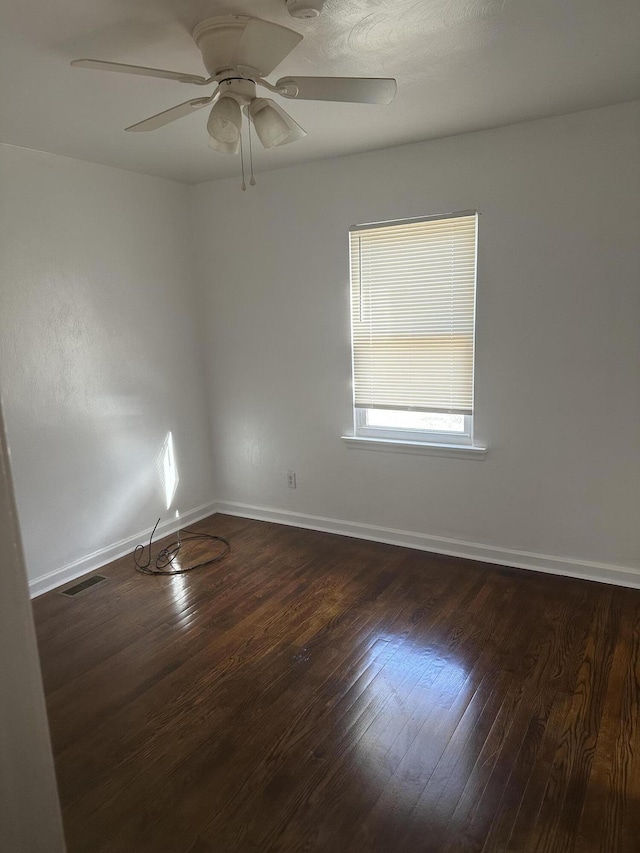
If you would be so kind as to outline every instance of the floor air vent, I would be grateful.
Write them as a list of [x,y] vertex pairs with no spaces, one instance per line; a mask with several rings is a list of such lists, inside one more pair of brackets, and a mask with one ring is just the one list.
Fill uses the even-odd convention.
[[88,578],[76,585],[62,591],[62,595],[70,597],[76,596],[106,579],[104,576],[95,575]]

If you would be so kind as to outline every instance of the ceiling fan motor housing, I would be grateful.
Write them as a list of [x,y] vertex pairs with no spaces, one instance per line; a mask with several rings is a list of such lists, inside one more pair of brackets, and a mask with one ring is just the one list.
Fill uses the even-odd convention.
[[286,6],[289,13],[293,18],[310,19],[318,17],[324,4],[324,0],[285,0]]
[[[221,16],[203,21],[194,30],[193,37],[202,55],[204,64],[209,74],[215,75],[225,70],[235,67],[235,55],[236,49],[250,18],[245,16]],[[253,69],[257,72],[261,69]]]

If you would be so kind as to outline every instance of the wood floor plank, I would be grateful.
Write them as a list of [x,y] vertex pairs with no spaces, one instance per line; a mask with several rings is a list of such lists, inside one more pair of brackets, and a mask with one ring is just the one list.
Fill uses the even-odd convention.
[[621,726],[611,758],[611,766],[607,775],[608,784],[602,794],[607,796],[610,806],[604,820],[607,834],[620,838],[620,850],[632,850],[640,837],[640,754],[639,742],[640,738],[640,603],[632,601],[634,615],[629,634],[624,636],[631,645],[631,652],[624,689],[624,696],[622,704]]
[[[509,734],[497,753],[488,740],[485,744],[477,762],[482,775],[487,770],[486,761],[490,759],[492,771],[486,784],[474,785],[474,768],[456,810],[464,815],[465,808],[469,809],[467,818],[475,817],[475,832],[456,820],[456,813],[446,828],[447,844],[443,849],[480,850],[504,849],[494,836],[493,840],[487,838],[487,830],[494,821],[505,792],[501,788],[504,777],[510,780],[526,734],[530,729],[532,705],[541,709],[541,715],[534,715],[535,725],[533,733],[540,732],[540,725],[549,712],[552,704],[550,697],[544,697],[544,690],[554,695],[558,688],[558,678],[567,674],[569,682],[573,684],[571,661],[575,669],[582,658],[583,645],[575,645],[573,658],[568,657],[571,646],[568,640],[572,633],[569,626],[573,625],[572,614],[560,609],[552,620],[558,628],[565,628],[559,634],[550,632],[549,625],[542,624],[542,632],[536,631],[537,625],[530,626],[532,642],[511,682],[506,688],[507,695],[511,694],[512,705],[509,711]],[[509,786],[507,801],[518,794],[517,776]],[[523,776],[529,776],[531,771],[530,751],[523,766]],[[504,813],[511,823],[515,812],[513,799],[510,808]],[[532,790],[527,790],[527,804],[530,808]],[[483,759],[483,752],[488,752],[488,759]]]
[[640,788],[640,591],[509,569],[269,523],[218,515],[196,525],[199,530],[229,537],[233,551],[222,562],[176,578],[145,577],[135,572],[129,557],[101,569],[108,581],[71,600],[54,591],[35,600],[34,609],[69,853],[237,853],[321,851],[328,853],[490,853],[547,851],[555,853],[630,853],[638,848]]
[[573,850],[578,823],[581,815],[600,725],[614,648],[611,627],[611,591],[603,595],[597,606],[582,663],[579,672],[565,726],[554,759],[543,801],[529,842],[535,851],[558,851]]
[[[363,737],[374,744],[390,736],[388,731],[403,724],[403,708],[394,705],[393,699],[406,703],[405,690],[410,696],[420,676],[433,666],[431,648],[436,645],[438,625],[444,646],[452,644],[451,634],[455,632],[446,613],[434,614],[428,624],[430,644],[421,647],[422,655],[415,655],[413,644],[420,634],[422,620],[414,618],[424,612],[421,607],[412,617],[411,633],[399,633],[397,627],[392,636],[397,640],[400,635],[405,640],[385,662],[384,666],[345,716],[332,724],[326,743],[322,745],[323,761],[296,770],[297,786],[296,797],[282,813],[288,834],[295,819],[294,812],[298,804],[312,798],[318,798],[320,789],[327,789],[340,763],[350,762]],[[474,587],[467,589],[459,583],[456,593],[460,609],[468,605],[467,598],[474,595]],[[333,789],[340,803],[344,803],[344,793],[334,784]],[[341,725],[344,730],[344,738],[336,740],[333,734]],[[362,799],[363,785],[358,787],[358,797]],[[456,597],[449,597],[449,604],[455,603]],[[327,810],[327,803],[323,801],[323,810]],[[368,755],[370,766],[372,756]],[[383,729],[379,733],[376,726]]]
[[[138,801],[160,786],[159,801],[167,791],[161,780],[172,771],[177,779],[182,771],[192,777],[194,763],[188,761],[192,751],[210,755],[212,766],[222,766],[222,759],[235,756],[235,763],[242,769],[236,754],[243,744],[235,743],[231,735],[221,742],[210,742],[210,730],[220,728],[228,734],[236,724],[250,731],[254,722],[251,703],[244,702],[239,712],[233,705],[237,682],[242,680],[245,668],[253,691],[276,687],[283,690],[279,680],[272,677],[279,661],[287,676],[301,674],[299,667],[292,669],[292,649],[286,645],[274,650],[272,644],[280,635],[264,636],[264,625],[251,638],[250,650],[243,656],[232,646],[230,658],[225,654],[218,669],[206,670],[197,661],[187,664],[191,675],[204,672],[197,682],[183,687],[177,698],[179,703],[174,707],[171,696],[160,718],[156,717],[152,733],[147,736],[139,748],[145,754],[135,755],[135,743],[139,738],[137,733],[129,734],[124,764],[119,767],[116,783],[112,778],[77,804],[76,808],[93,809],[96,822],[101,817],[107,823],[114,806],[129,809],[133,815],[132,820],[137,821],[142,812],[136,808]],[[182,736],[177,748],[172,739],[164,737],[166,726],[186,719],[195,709],[201,726],[188,729]],[[307,595],[299,599],[310,616],[322,623],[326,620],[307,588]],[[281,618],[273,630],[293,630],[304,613],[301,605],[295,617]],[[264,656],[268,656],[272,665],[256,672],[254,667],[263,665]],[[268,700],[263,698],[256,711],[260,713]],[[291,698],[307,699],[296,690]],[[99,742],[95,742],[94,750],[100,748]]]
[[529,803],[535,802],[535,789],[528,789],[533,765],[544,766],[542,751],[558,696],[574,678],[572,674],[582,660],[584,633],[580,631],[580,621],[577,617],[584,606],[585,595],[571,599],[560,598],[554,607],[545,610],[545,618],[534,631],[535,645],[530,661],[537,662],[530,676],[527,690],[513,719],[508,743],[504,744],[496,763],[496,767],[475,807],[475,813],[467,826],[462,828],[459,840],[461,848],[467,850],[501,850],[506,848],[514,821],[526,794]]
[[[633,650],[632,644],[618,642],[616,646],[602,718],[602,725],[599,732],[587,793],[576,838],[575,849],[600,851],[621,849],[622,823],[626,798],[626,786],[631,755],[630,744],[625,738],[619,743],[624,726],[625,716],[626,687]],[[619,627],[621,634],[628,636],[632,628],[632,612],[618,599],[619,606],[624,610]],[[601,796],[604,789],[609,793],[606,797]],[[612,756],[617,756],[612,764]],[[619,752],[617,746],[623,747]]]
[[[394,844],[398,835],[468,705],[478,701],[477,679],[485,671],[479,660],[483,655],[493,655],[492,641],[501,646],[507,634],[516,624],[506,618],[510,610],[506,599],[503,608],[486,613],[488,584],[484,585],[470,606],[464,609],[465,631],[460,631],[461,615],[449,616],[450,627],[440,647],[431,640],[425,647],[436,654],[435,663],[442,665],[434,682],[420,683],[403,700],[403,714],[390,720],[385,731],[368,733],[367,762],[372,768],[356,792],[350,791],[345,774],[339,787],[341,816],[326,813],[332,824],[332,832],[356,832],[350,842],[353,849],[366,848],[376,845],[382,849]],[[375,838],[366,836],[368,827],[381,825],[390,830],[377,833]],[[376,763],[372,761],[378,742],[383,752],[382,759]],[[353,793],[353,803],[348,799]]]

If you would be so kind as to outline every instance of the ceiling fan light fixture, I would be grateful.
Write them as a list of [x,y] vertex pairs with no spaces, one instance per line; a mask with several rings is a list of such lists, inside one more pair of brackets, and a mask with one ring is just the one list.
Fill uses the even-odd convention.
[[292,133],[292,128],[287,121],[284,115],[280,114],[274,107],[271,99],[255,98],[249,106],[249,113],[257,134],[264,148],[268,149],[283,144]]
[[240,138],[242,123],[240,104],[233,98],[226,96],[220,98],[212,108],[207,124],[207,128],[210,138],[224,146],[235,145],[237,150]]
[[221,142],[210,135],[208,138],[208,144],[211,149],[219,153],[235,155],[240,151],[240,138],[239,136],[235,142],[229,143]]

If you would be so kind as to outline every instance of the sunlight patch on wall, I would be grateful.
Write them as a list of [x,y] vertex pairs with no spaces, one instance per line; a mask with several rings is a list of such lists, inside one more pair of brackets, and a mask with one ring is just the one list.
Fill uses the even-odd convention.
[[165,501],[167,510],[171,507],[177,488],[179,481],[178,471],[175,459],[175,452],[172,432],[170,430],[166,436],[160,453],[161,471],[161,476],[164,489]]

